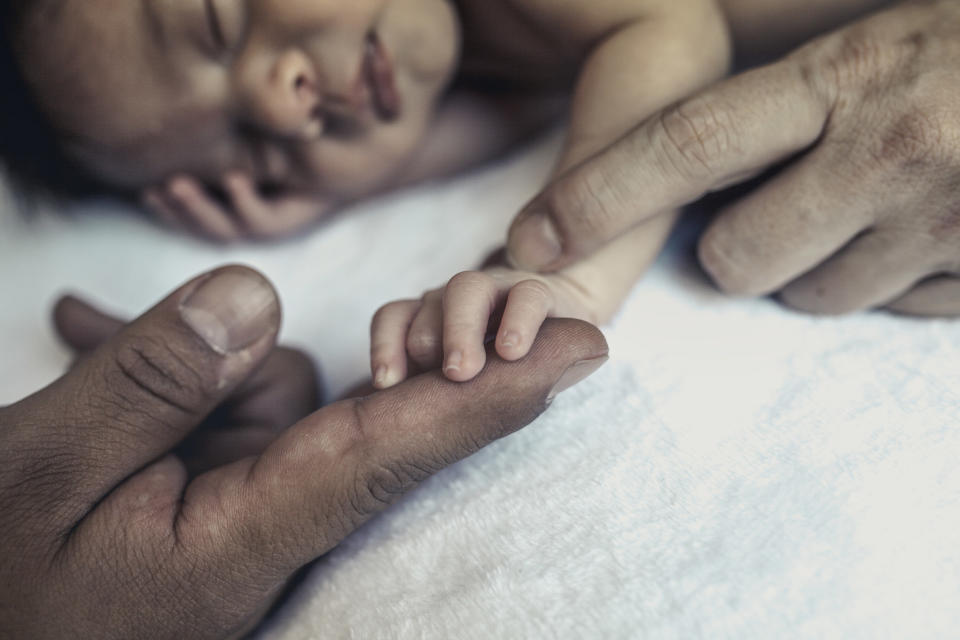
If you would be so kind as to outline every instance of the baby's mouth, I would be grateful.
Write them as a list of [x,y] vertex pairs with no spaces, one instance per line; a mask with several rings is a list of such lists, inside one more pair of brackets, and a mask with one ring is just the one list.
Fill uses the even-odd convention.
[[397,88],[396,79],[393,63],[387,50],[376,32],[372,32],[367,39],[365,47],[363,65],[363,75],[373,101],[374,110],[380,119],[389,122],[397,119],[402,111],[402,100]]

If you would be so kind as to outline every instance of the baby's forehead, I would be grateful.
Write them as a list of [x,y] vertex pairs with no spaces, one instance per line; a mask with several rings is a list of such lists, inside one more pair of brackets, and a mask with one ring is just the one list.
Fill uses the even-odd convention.
[[64,0],[53,19],[31,24],[23,52],[24,69],[41,106],[65,140],[69,151],[106,180],[126,186],[141,186],[169,173],[170,167],[199,165],[200,156],[223,154],[217,142],[222,137],[223,127],[217,105],[217,84],[206,82],[194,86],[159,40],[149,3],[138,0]]

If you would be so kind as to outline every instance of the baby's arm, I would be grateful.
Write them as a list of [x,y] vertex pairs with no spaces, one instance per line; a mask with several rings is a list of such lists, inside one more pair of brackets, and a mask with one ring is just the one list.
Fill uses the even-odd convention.
[[547,317],[570,317],[602,325],[611,318],[659,248],[670,229],[672,217],[668,216],[649,222],[641,234],[621,238],[582,262],[553,274],[536,274],[501,266],[458,274],[444,287],[427,293],[421,299],[393,302],[381,308],[375,316],[371,328],[371,368],[375,387],[383,389],[396,384],[415,372],[442,367],[446,376],[455,381],[468,381],[479,373],[486,362],[485,344],[491,336],[498,355],[508,361],[520,359],[528,353],[543,322]]
[[568,140],[557,166],[557,173],[563,172],[605,148],[651,115],[721,77],[730,68],[731,48],[727,27],[722,11],[714,0],[605,0],[589,3],[549,0],[514,0],[535,12],[544,12],[555,22],[557,15],[571,14],[561,25],[572,23],[578,13],[589,12],[592,16],[580,16],[580,22],[596,32],[582,65],[574,94]]
[[[375,386],[382,388],[399,382],[413,370],[441,366],[451,380],[467,381],[485,366],[487,333],[493,334],[494,348],[503,359],[516,360],[527,354],[544,319],[551,316],[573,317],[599,324],[608,321],[665,242],[677,215],[667,211],[582,262],[553,274],[537,274],[501,267],[457,275],[443,288],[428,293],[419,300],[400,301],[381,308],[372,324],[371,363]],[[609,0],[589,4],[538,0],[527,0],[521,4],[531,12],[544,11],[556,27],[573,23],[605,28],[605,33],[586,56],[574,97],[569,136],[556,171],[561,174],[606,147],[650,115],[723,74],[729,63],[730,50],[725,25],[715,4],[707,0],[666,0],[646,3]],[[576,22],[577,13],[594,12]]]

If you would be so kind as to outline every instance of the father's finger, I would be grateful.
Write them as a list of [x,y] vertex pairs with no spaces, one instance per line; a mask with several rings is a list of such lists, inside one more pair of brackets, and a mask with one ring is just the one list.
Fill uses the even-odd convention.
[[822,133],[830,111],[827,103],[792,58],[774,65],[749,72],[720,84],[647,120],[612,146],[558,179],[528,205],[512,225],[508,245],[509,259],[516,265],[528,270],[553,271],[589,254],[619,235],[650,218],[693,202],[708,192],[743,181],[814,143]]
[[76,352],[83,353],[93,350],[117,333],[126,323],[97,309],[88,303],[78,298],[68,295],[60,299],[55,306],[53,314],[54,325],[58,334],[67,345]]
[[484,371],[469,383],[451,383],[439,371],[423,375],[363,399],[350,400],[331,405],[295,426],[256,461],[247,461],[198,478],[187,491],[179,539],[203,545],[209,553],[234,567],[246,567],[261,577],[266,568],[278,581],[300,566],[329,550],[355,528],[432,474],[531,422],[545,409],[553,395],[588,376],[606,361],[607,347],[602,335],[592,326],[573,320],[548,320],[528,357],[510,365],[492,354]]
[[932,257],[928,261],[917,257],[932,253],[919,234],[904,234],[898,230],[875,230],[860,236],[837,254],[782,289],[779,294],[780,301],[794,308],[815,314],[842,314],[877,307],[896,299],[936,268],[936,259]]
[[939,276],[920,283],[909,292],[888,306],[891,311],[908,315],[931,317],[960,317],[960,277],[952,276]]
[[846,245],[875,221],[878,213],[888,206],[876,189],[866,189],[839,170],[849,158],[829,147],[815,150],[742,200],[724,209],[700,239],[699,254],[702,265],[721,289],[732,294],[753,296],[773,292],[816,266]]
[[272,286],[259,274],[243,267],[227,267],[193,280],[110,339],[54,384],[10,409],[14,427],[5,440],[18,451],[8,458],[23,467],[19,472],[25,485],[35,481],[54,494],[63,518],[79,517],[128,475],[173,448],[244,380],[273,348],[280,321],[279,304]]

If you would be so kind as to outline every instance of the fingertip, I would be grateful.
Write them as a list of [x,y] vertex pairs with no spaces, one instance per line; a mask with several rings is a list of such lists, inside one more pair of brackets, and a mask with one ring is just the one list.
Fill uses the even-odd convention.
[[443,372],[449,379],[457,381],[461,379],[463,363],[463,353],[459,350],[454,350],[445,357],[443,368]]
[[387,388],[386,380],[388,371],[386,367],[382,366],[377,366],[372,371],[372,383],[374,388],[378,390],[382,390]]
[[483,369],[486,364],[486,354],[485,350],[481,349],[472,354],[472,350],[464,351],[455,350],[445,358],[443,369],[444,376],[448,379],[455,382],[466,382],[475,378]]
[[518,332],[514,331],[502,332],[498,336],[495,347],[496,353],[504,360],[510,362],[514,362],[523,358],[529,352],[529,347]]
[[511,228],[507,248],[507,260],[516,268],[529,271],[540,272],[553,270],[564,253],[560,235],[546,211],[539,209],[532,209],[521,214]]
[[76,296],[68,293],[60,296],[54,304],[53,313],[55,319],[60,319],[72,312],[76,307],[87,307],[88,305]]
[[403,381],[403,374],[396,368],[381,364],[374,367],[373,374],[373,385],[375,389],[380,390],[388,389],[398,384]]
[[222,181],[224,189],[231,193],[245,193],[252,189],[252,180],[243,172],[235,171],[224,174]]
[[172,197],[181,202],[188,200],[195,195],[194,185],[191,179],[183,175],[177,175],[170,178],[166,186],[167,193]]
[[603,334],[597,327],[584,321],[564,318],[546,320],[540,330],[536,340],[531,346],[530,355],[536,359],[550,353],[550,358],[558,353],[562,353],[572,361],[587,360],[609,355],[609,347]]

